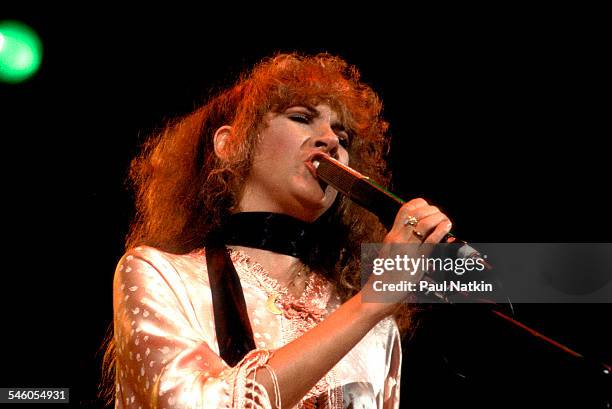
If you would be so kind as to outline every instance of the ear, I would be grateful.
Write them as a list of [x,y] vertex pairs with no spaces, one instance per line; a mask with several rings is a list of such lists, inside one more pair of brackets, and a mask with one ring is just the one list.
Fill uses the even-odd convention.
[[232,127],[228,125],[224,125],[218,129],[215,133],[214,138],[214,150],[217,157],[222,160],[227,160],[229,152],[228,147],[230,142],[230,138],[232,133]]

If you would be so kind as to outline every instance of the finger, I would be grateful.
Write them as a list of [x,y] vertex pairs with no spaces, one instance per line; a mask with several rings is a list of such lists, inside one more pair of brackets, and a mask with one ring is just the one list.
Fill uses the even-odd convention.
[[414,229],[412,226],[407,226],[397,230],[391,232],[387,235],[383,241],[383,243],[387,243],[392,244],[392,243],[399,244],[420,244],[425,236],[421,237],[412,233]]
[[436,244],[440,242],[450,231],[452,227],[452,223],[450,221],[446,221],[438,224],[433,231],[424,241],[424,243],[432,244]]
[[416,230],[426,236],[430,234],[435,229],[438,224],[442,222],[449,221],[448,217],[442,213],[435,213],[431,215],[422,219],[414,226]]
[[394,225],[400,226],[403,225],[404,220],[414,212],[421,208],[428,206],[428,203],[424,199],[420,198],[416,198],[409,201],[402,205],[395,218]]
[[436,213],[441,213],[441,212],[438,207],[434,206],[424,206],[422,207],[417,209],[411,212],[410,213],[411,216],[416,217],[418,221],[419,220],[423,219]]
[[402,207],[406,207],[406,210],[410,211],[414,211],[422,207],[427,206],[428,206],[428,202],[422,198],[415,198],[405,203]]
[[448,221],[448,217],[433,206],[426,206],[431,209],[423,208],[425,213],[428,212],[434,212],[429,215],[421,219],[414,225],[403,223],[395,229],[396,235],[400,236],[402,242],[406,243],[417,242],[414,240],[415,236],[419,243],[423,241],[435,228],[440,222]]

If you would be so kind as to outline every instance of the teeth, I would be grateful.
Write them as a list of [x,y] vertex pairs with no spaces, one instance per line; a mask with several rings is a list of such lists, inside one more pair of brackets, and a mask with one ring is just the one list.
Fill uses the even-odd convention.
[[315,169],[319,169],[318,168],[320,164],[318,160],[314,160],[313,162],[312,160],[312,163],[315,168]]

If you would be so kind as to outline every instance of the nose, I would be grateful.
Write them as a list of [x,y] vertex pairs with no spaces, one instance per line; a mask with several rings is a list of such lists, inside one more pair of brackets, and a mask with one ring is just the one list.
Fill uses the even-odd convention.
[[338,160],[339,139],[338,137],[331,128],[328,128],[320,135],[315,138],[314,144],[316,148],[320,149],[332,157]]

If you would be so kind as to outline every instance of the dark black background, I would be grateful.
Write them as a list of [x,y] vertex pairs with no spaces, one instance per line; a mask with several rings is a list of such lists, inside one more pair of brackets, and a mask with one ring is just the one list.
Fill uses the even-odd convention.
[[[190,111],[212,91],[230,83],[245,67],[277,51],[331,52],[360,67],[364,80],[382,95],[393,138],[391,162],[394,188],[404,199],[421,196],[440,206],[453,220],[457,235],[474,242],[607,242],[609,227],[609,118],[609,47],[597,10],[484,10],[382,11],[361,10],[361,16],[330,16],[324,6],[304,5],[311,12],[299,19],[295,13],[279,16],[263,13],[242,18],[225,12],[185,10],[183,14],[129,15],[118,9],[24,10],[3,16],[22,20],[37,30],[44,44],[43,68],[31,81],[17,85],[0,84],[4,219],[2,386],[70,387],[74,405],[98,408],[95,398],[101,357],[96,354],[112,316],[112,278],[132,212],[131,196],[124,183],[128,163],[147,134],[173,116]],[[433,308],[422,312],[419,329],[406,341],[402,377],[402,408],[501,406],[507,403],[598,407],[596,382],[569,360],[470,308]],[[540,331],[595,359],[612,362],[609,305],[517,305],[517,317]]]

